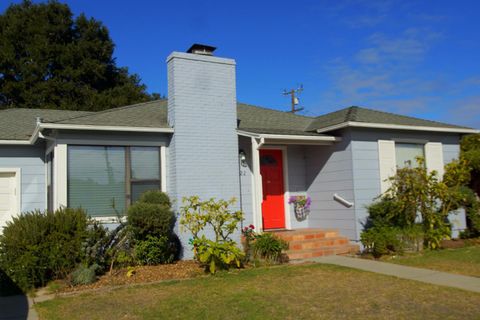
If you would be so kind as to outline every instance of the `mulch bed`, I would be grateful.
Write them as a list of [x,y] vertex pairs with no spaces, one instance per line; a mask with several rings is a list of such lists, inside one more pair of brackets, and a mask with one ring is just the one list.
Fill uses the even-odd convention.
[[133,276],[127,276],[128,269],[115,269],[112,274],[107,273],[99,278],[95,283],[87,285],[71,286],[66,286],[60,289],[55,293],[72,293],[81,291],[99,289],[105,287],[110,287],[126,285],[143,284],[155,282],[159,282],[165,280],[176,280],[193,278],[205,274],[204,269],[197,263],[193,261],[179,261],[173,264],[169,264],[152,266],[141,266],[135,267]]
[[480,245],[480,238],[477,238],[473,239],[461,239],[443,240],[441,243],[441,247],[445,249],[450,249],[461,248],[466,246],[475,245]]

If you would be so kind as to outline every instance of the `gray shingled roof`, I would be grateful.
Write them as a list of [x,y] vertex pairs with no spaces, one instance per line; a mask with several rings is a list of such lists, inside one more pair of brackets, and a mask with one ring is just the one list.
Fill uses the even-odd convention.
[[[84,125],[168,128],[167,117],[167,100],[158,100],[149,102],[106,110],[99,112],[91,112],[37,109],[8,109],[0,111],[0,140],[28,140],[35,129],[35,120],[37,116],[43,118],[43,122]],[[308,117],[246,104],[238,103],[237,110],[239,130],[262,134],[311,135],[319,135],[316,130],[351,121],[375,123],[448,128],[467,128],[448,124],[405,116],[363,108],[357,107],[351,107],[317,117]]]
[[354,106],[316,117],[309,125],[306,130],[315,130],[325,128],[346,122],[360,122],[373,123],[397,125],[422,126],[426,127],[459,128],[470,129],[470,128],[453,125],[439,122],[406,116],[380,111]]
[[156,100],[154,101],[121,107],[120,107],[71,118],[65,118],[61,120],[55,123],[86,125],[109,126],[149,127],[156,128],[168,128],[167,117],[167,100]]
[[268,134],[308,135],[318,135],[314,132],[308,132],[304,130],[312,122],[312,117],[303,116],[271,109],[240,103],[237,106],[237,114],[239,121],[239,129],[242,130],[255,133]]
[[33,133],[36,126],[36,118],[38,117],[42,118],[44,122],[52,122],[71,117],[82,115],[90,114],[90,112],[78,111],[52,110],[42,109],[10,109],[0,110],[0,140],[28,140]]

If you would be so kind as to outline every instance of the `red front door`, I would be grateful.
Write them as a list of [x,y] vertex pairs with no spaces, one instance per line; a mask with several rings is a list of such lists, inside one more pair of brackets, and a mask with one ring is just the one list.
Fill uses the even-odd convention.
[[260,171],[262,178],[263,198],[262,207],[263,229],[270,229],[285,228],[285,215],[284,192],[283,161],[282,154],[282,150],[264,149],[260,151]]

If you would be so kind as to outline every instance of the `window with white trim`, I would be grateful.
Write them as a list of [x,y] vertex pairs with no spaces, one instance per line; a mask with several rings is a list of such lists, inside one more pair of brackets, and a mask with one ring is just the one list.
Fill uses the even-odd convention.
[[405,143],[395,142],[395,152],[396,164],[397,168],[412,167],[418,167],[417,157],[425,158],[425,145],[418,143]]
[[425,165],[428,172],[436,171],[441,179],[444,172],[443,147],[441,142],[430,142],[424,143],[404,142],[392,140],[378,140],[379,171],[380,179],[380,191],[383,193],[390,187],[391,183],[389,178],[395,175],[398,168],[402,168],[408,165],[413,167],[418,165],[415,158],[419,156],[423,157],[425,160]]
[[90,216],[115,216],[117,212],[124,213],[130,204],[138,200],[141,194],[148,190],[161,190],[160,147],[130,147],[108,146],[68,146],[68,174],[67,181],[68,207],[83,207]]

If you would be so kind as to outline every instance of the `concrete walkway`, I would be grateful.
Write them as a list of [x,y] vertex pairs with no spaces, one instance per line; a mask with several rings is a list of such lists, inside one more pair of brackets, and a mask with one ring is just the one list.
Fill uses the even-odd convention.
[[436,285],[447,286],[480,293],[480,278],[453,274],[444,272],[405,266],[365,259],[341,256],[323,256],[325,257],[314,258],[305,260],[303,261],[308,261],[331,264],[382,274],[398,277],[398,278],[414,280]]
[[33,303],[32,299],[24,295],[13,295],[15,296],[0,297],[0,320],[34,320],[38,319],[38,315],[33,307]]

